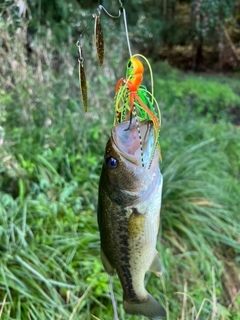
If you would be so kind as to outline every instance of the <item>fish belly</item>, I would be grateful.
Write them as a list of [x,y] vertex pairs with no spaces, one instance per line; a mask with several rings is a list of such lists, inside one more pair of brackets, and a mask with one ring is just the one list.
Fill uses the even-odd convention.
[[135,300],[140,300],[145,298],[147,293],[144,287],[144,277],[146,272],[150,267],[156,255],[156,244],[159,222],[161,199],[161,185],[154,190],[154,194],[143,202],[140,202],[134,206],[122,207],[112,202],[109,197],[106,202],[106,193],[104,198],[105,200],[104,205],[99,202],[99,226],[101,237],[101,247],[103,252],[102,257],[104,266],[107,272],[112,274],[109,265],[116,270],[123,287],[124,295],[130,299]]
[[157,191],[156,193],[144,203],[141,203],[137,206],[128,209],[129,215],[127,218],[127,250],[126,248],[127,254],[125,255],[127,263],[118,265],[117,271],[124,290],[124,299],[132,301],[138,300],[139,301],[146,299],[147,295],[147,292],[144,287],[144,280],[145,274],[150,268],[157,254],[156,245],[159,223],[160,207],[161,197]]

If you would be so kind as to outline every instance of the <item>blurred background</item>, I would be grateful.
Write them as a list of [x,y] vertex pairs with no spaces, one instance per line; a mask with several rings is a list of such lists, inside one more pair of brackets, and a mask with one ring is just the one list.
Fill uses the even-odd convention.
[[[0,3],[0,299],[0,319],[113,319],[113,312],[106,275],[101,264],[99,250],[100,243],[96,215],[98,184],[105,146],[113,123],[115,86],[120,78],[124,77],[129,56],[122,15],[119,19],[111,19],[102,11],[100,17],[104,33],[105,53],[103,67],[99,67],[94,40],[94,21],[92,17],[100,3],[113,15],[118,15],[119,1],[5,0]],[[163,273],[160,279],[149,273],[146,277],[146,288],[165,305],[168,313],[168,320],[213,319],[240,320],[240,306],[240,129],[240,2],[220,0],[183,1],[171,0],[122,1],[126,10],[130,42],[133,54],[140,53],[148,58],[153,68],[155,96],[161,109],[162,121],[160,140],[163,158],[161,168],[164,178],[160,229],[157,246],[163,265]],[[79,88],[78,71],[78,49],[75,42],[81,39],[88,92],[88,113],[84,112]],[[116,275],[113,280],[120,319],[136,320],[141,318],[125,315],[122,305],[122,290]],[[150,88],[150,76],[146,65],[143,84]]]

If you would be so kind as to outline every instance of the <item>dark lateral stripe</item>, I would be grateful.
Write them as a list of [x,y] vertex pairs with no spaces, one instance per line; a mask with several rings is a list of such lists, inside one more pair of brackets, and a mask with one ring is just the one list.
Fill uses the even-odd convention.
[[129,301],[136,303],[140,302],[138,298],[136,293],[133,288],[131,269],[130,262],[129,238],[128,227],[128,222],[127,213],[126,209],[122,209],[121,212],[117,218],[118,227],[118,231],[122,234],[119,235],[119,245],[120,257],[119,266],[117,267],[117,271],[119,275],[125,295]]

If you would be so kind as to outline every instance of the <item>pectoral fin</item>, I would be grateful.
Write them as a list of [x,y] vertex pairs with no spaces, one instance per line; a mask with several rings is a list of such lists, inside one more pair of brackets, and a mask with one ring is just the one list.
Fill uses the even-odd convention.
[[101,250],[101,257],[102,263],[106,272],[110,275],[112,276],[114,273],[114,269],[107,258],[102,249]]
[[158,252],[156,251],[154,258],[150,267],[149,270],[150,271],[154,272],[157,276],[161,276],[162,272],[162,268],[160,259],[158,255]]

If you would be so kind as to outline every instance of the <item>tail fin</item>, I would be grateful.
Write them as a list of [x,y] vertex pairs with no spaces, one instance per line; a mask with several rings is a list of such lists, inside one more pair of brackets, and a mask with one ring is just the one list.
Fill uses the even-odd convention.
[[164,308],[158,303],[156,299],[151,296],[149,293],[147,299],[142,302],[136,303],[132,303],[125,300],[124,299],[123,305],[125,312],[129,314],[145,316],[155,320],[160,319],[164,319],[166,316],[166,312]]

